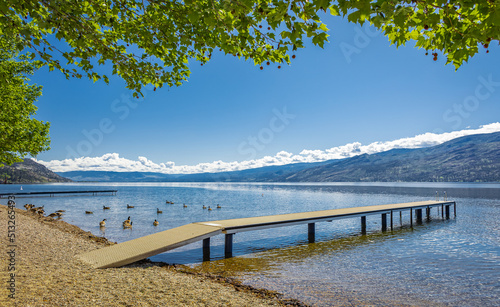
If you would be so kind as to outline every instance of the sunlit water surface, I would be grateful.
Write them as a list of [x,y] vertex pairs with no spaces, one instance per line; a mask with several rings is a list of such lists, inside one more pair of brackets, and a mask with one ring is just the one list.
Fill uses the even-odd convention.
[[[344,304],[369,304],[380,305],[409,304],[413,305],[500,306],[500,184],[405,183],[257,184],[197,183],[160,183],[74,184],[23,185],[23,192],[45,191],[117,189],[117,196],[37,197],[17,198],[18,208],[27,203],[44,205],[47,213],[62,209],[66,210],[63,220],[114,241],[121,242],[193,222],[256,216],[435,199],[436,191],[442,196],[446,190],[448,198],[457,202],[457,216],[444,221],[437,209],[433,209],[431,220],[410,228],[409,212],[403,213],[402,220],[395,214],[395,230],[381,233],[380,216],[367,216],[367,235],[361,235],[359,217],[316,224],[316,243],[307,244],[307,225],[302,225],[239,233],[234,236],[234,258],[223,259],[224,235],[211,238],[211,262],[202,262],[201,241],[151,258],[155,261],[184,264],[196,270],[235,276],[248,285],[274,290],[312,305],[325,306]],[[21,185],[0,185],[0,193],[20,192]],[[122,229],[122,223],[130,215],[133,222],[133,229]],[[107,218],[106,229],[99,229],[99,223],[103,218]],[[212,211],[201,209],[204,205],[213,207]],[[156,228],[152,223],[156,218],[160,224]],[[126,204],[134,205],[134,209],[127,209]],[[110,206],[111,210],[103,210],[103,205]],[[166,199],[175,203],[166,205]],[[158,207],[163,214],[155,213]],[[222,209],[214,209],[218,203]]]

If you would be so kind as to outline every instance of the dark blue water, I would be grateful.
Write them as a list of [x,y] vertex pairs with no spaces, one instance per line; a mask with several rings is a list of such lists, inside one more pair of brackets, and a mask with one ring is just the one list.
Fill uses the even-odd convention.
[[[314,305],[365,304],[382,305],[405,304],[421,306],[436,305],[469,306],[500,306],[500,184],[395,183],[351,184],[260,184],[174,183],[131,184],[68,184],[24,185],[23,192],[57,190],[118,189],[117,196],[90,196],[17,199],[18,207],[25,203],[45,206],[47,214],[59,209],[66,209],[65,221],[114,241],[120,242],[193,222],[276,214],[436,199],[436,191],[447,192],[448,198],[457,202],[457,217],[445,221],[435,208],[431,215],[431,220],[410,228],[409,213],[403,213],[402,221],[396,214],[394,231],[380,232],[380,216],[367,216],[368,235],[361,235],[359,218],[316,223],[316,243],[307,244],[307,225],[302,225],[239,233],[234,236],[234,258],[223,259],[223,235],[211,239],[211,262],[202,262],[201,241],[155,257],[151,260],[190,265],[196,270],[236,276],[245,283],[274,290]],[[20,185],[0,185],[0,192],[20,192]],[[131,229],[122,229],[122,223],[130,215],[135,226]],[[104,231],[98,227],[102,218],[107,218],[107,226]],[[203,210],[202,205],[213,207],[213,211]],[[157,227],[151,225],[156,218],[161,224]],[[102,205],[110,206],[111,210],[103,210]],[[134,205],[134,209],[126,209],[127,204]],[[162,214],[156,214],[156,208],[163,210]],[[218,203],[223,209],[214,209]],[[175,204],[165,204],[166,199]],[[94,211],[88,216],[84,211]]]

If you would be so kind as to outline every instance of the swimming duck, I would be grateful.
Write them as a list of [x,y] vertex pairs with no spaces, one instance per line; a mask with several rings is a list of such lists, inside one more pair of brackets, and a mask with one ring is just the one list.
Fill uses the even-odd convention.
[[110,207],[103,206],[103,210],[107,210],[111,208]]
[[207,208],[204,204],[202,208],[205,209]]
[[130,228],[132,224],[130,217],[130,215],[123,223],[123,227],[126,228]]
[[91,211],[85,211],[86,214],[93,214],[93,212]]
[[162,213],[161,209],[160,211],[158,207],[157,210],[157,214],[162,214]]
[[159,224],[159,223],[155,218],[155,221],[153,223],[154,226],[158,226]]
[[103,219],[99,224],[100,227],[105,227],[105,226],[106,222],[105,224],[106,219]]
[[128,204],[127,205],[127,209],[133,208],[135,207]]
[[208,211],[212,211],[212,209],[209,205],[208,210]]
[[218,203],[217,205],[217,209],[221,209],[221,207]]
[[183,204],[183,207],[185,208],[189,207],[185,204]]
[[131,222],[125,221],[123,224],[123,228],[132,228],[132,226],[133,222],[129,221]]

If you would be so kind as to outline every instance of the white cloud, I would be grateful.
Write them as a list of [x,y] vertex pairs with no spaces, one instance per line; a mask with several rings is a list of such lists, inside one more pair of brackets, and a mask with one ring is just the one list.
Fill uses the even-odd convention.
[[209,163],[202,163],[195,165],[177,165],[171,161],[157,164],[145,157],[140,156],[136,161],[120,157],[118,153],[109,153],[99,157],[84,157],[72,159],[45,161],[37,161],[53,171],[59,172],[83,170],[88,171],[149,172],[156,172],[170,174],[183,174],[209,172],[235,171],[274,165],[281,165],[302,162],[317,162],[334,159],[341,159],[363,154],[372,154],[398,148],[419,148],[437,145],[458,137],[475,134],[491,133],[500,131],[500,122],[482,126],[477,129],[468,129],[446,133],[426,133],[412,137],[383,142],[376,142],[366,145],[356,142],[323,150],[304,150],[297,154],[281,151],[275,155],[253,160],[226,162],[220,160]]

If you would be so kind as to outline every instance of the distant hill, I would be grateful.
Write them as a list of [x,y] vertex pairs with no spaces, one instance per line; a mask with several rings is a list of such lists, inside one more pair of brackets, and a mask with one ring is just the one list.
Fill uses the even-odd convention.
[[369,155],[365,154],[346,159],[340,160],[325,165],[304,169],[293,174],[282,176],[276,180],[281,181],[306,182],[395,182],[399,181],[410,182],[500,182],[500,133],[492,133],[461,137],[436,146],[416,149],[396,149],[385,152]]
[[313,163],[301,163],[278,166],[271,166],[232,172],[191,174],[187,175],[138,172],[110,172],[80,171],[57,173],[63,176],[78,181],[133,182],[395,182],[399,181],[408,182],[500,182],[500,132],[495,133],[472,135],[455,139],[436,146],[416,149],[395,149],[370,155],[366,154],[344,159]]
[[61,176],[51,171],[44,166],[36,162],[31,159],[25,159],[24,161],[19,163],[15,163],[9,166],[0,167],[0,183],[36,183],[59,182],[71,182],[72,180]]
[[331,161],[314,163],[300,163],[278,166],[270,166],[239,171],[215,173],[181,174],[167,174],[147,172],[119,172],[97,171],[80,171],[58,172],[59,175],[69,178],[75,181],[121,182],[267,182],[274,181],[282,176],[289,175],[306,168],[322,165]]

